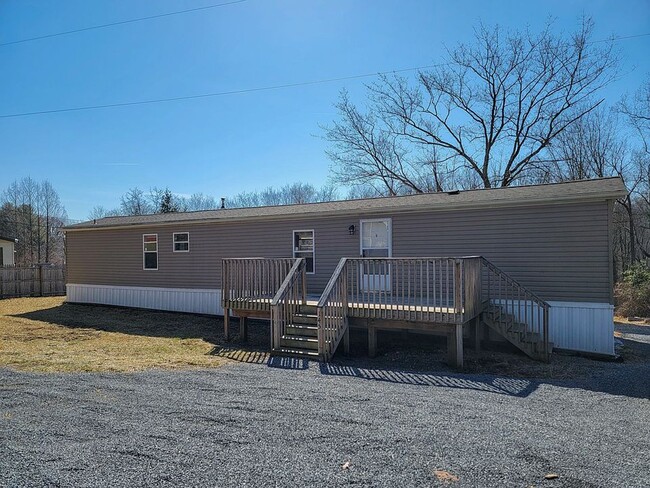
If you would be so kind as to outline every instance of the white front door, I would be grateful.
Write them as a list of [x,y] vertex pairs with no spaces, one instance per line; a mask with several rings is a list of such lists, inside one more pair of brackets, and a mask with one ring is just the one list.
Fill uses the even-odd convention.
[[[391,219],[371,219],[367,220],[361,220],[360,225],[361,230],[360,247],[360,253],[362,257],[369,258],[383,258],[392,256],[392,238]],[[363,290],[370,291],[389,291],[391,287],[390,272],[390,264],[386,262],[374,261],[369,261],[362,266],[361,281],[360,285]]]

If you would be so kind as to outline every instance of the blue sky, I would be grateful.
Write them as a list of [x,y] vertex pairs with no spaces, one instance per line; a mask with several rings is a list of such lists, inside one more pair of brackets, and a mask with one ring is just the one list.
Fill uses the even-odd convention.
[[[597,39],[650,32],[650,0],[604,1],[468,1],[362,0],[350,1],[249,0],[239,4],[13,45],[0,46],[0,114],[4,114],[199,94],[339,77],[421,66],[444,61],[444,47],[471,40],[476,22],[539,30],[549,16],[554,17],[556,30],[572,31],[583,13],[595,19]],[[219,197],[300,180],[319,186],[327,181],[329,163],[319,127],[336,117],[332,107],[341,88],[347,88],[355,99],[362,101],[364,79],[187,101],[0,119],[0,188],[23,176],[50,180],[60,194],[71,218],[84,220],[93,206],[116,207],[121,194],[131,187],[169,187],[178,194],[202,192]],[[61,0],[53,3],[34,0],[5,0],[0,3],[0,43],[67,30],[220,3],[216,0]],[[625,91],[635,91],[650,71],[650,36],[618,42],[622,58],[622,77],[603,92],[609,103],[615,103]]]

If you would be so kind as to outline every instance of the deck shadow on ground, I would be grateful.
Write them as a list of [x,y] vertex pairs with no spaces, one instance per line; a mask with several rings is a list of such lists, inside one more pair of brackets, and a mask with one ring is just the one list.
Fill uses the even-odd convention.
[[309,369],[309,360],[301,358],[288,357],[278,356],[271,356],[268,361],[267,364],[268,367],[281,369],[304,370]]
[[233,346],[215,346],[210,352],[209,354],[238,362],[252,364],[267,364],[270,359],[270,355],[267,351],[250,349],[242,349],[241,347]]
[[441,387],[480,391],[518,397],[526,397],[536,390],[539,383],[524,379],[501,377],[484,377],[480,376],[472,377],[460,375],[408,371],[396,369],[370,368],[327,363],[318,363],[322,375],[351,377],[373,381],[380,381],[401,384],[420,386]]
[[309,366],[309,362],[307,359],[281,356],[272,356],[269,352],[264,350],[248,349],[244,347],[232,345],[234,346],[215,346],[209,354],[238,362],[250,364],[263,364],[272,368],[298,370],[306,370]]

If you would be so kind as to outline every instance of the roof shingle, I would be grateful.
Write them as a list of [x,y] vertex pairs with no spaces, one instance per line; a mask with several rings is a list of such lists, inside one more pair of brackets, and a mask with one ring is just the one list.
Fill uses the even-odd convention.
[[65,230],[70,231],[86,229],[184,222],[260,219],[304,216],[313,214],[370,213],[425,209],[440,210],[489,206],[513,206],[519,204],[536,204],[601,199],[615,199],[626,195],[627,191],[623,182],[619,177],[558,183],[454,192],[444,192],[364,199],[333,201],[320,203],[300,204],[247,208],[224,209],[131,216],[108,217],[68,226]]

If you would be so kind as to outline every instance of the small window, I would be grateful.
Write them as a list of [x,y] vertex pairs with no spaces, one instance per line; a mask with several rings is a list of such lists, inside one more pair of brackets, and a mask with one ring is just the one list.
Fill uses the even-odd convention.
[[158,238],[157,234],[143,234],[143,269],[148,270],[158,270]]
[[182,233],[173,233],[173,252],[189,252],[189,233],[184,232]]
[[305,258],[306,264],[306,272],[310,274],[315,273],[315,253],[314,230],[308,230],[304,231],[293,231],[294,250],[293,253],[294,258]]

